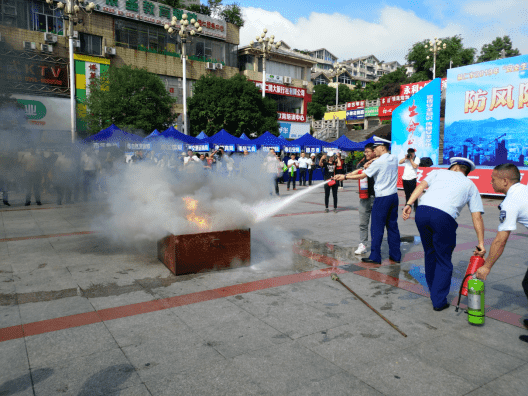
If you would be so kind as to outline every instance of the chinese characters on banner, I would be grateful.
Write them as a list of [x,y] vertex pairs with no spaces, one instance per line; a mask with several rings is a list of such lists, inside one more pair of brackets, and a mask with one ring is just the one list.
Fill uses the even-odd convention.
[[359,108],[364,108],[365,106],[365,101],[363,100],[364,101],[347,102],[346,105],[346,109],[349,110],[353,110]]
[[[192,145],[188,145],[188,150],[196,151],[197,152],[202,152],[209,151],[209,144],[190,144]],[[224,147],[225,151],[234,151],[234,146],[221,146],[223,147]],[[215,150],[217,150],[220,146],[216,145],[215,146]],[[228,147],[232,147],[232,150],[229,150]]]
[[132,150],[150,150],[151,148],[151,144],[149,143],[127,143],[126,145],[127,149]]
[[241,152],[245,151],[252,152],[256,152],[256,145],[237,145],[237,151]]
[[86,95],[88,98],[90,91],[90,86],[95,83],[95,79],[99,77],[100,77],[100,65],[99,63],[91,62],[85,62],[85,71],[86,91]]
[[[270,93],[274,94],[304,98],[306,95],[306,89],[304,88],[287,87],[287,86],[270,83],[266,83],[266,93]],[[262,91],[262,82],[254,81],[257,87]]]
[[280,152],[280,146],[276,146],[262,145],[261,148],[262,151],[268,151],[272,149],[277,153]]
[[364,119],[365,115],[365,109],[358,109],[354,110],[347,110],[346,113],[346,120],[353,120]]
[[528,167],[528,95],[528,55],[520,56],[471,65],[448,70],[449,88],[446,99],[446,113],[444,139],[443,164],[448,163],[449,157],[462,156],[469,158],[477,165],[493,166],[508,162],[521,167]]
[[161,144],[161,150],[174,151],[183,151],[183,144]]
[[317,154],[321,152],[321,147],[319,146],[304,146],[305,152],[308,153],[315,153]]
[[302,122],[306,122],[306,118],[304,114],[289,113],[282,112],[278,112],[279,120],[284,121]]
[[301,149],[300,150],[300,146],[285,146],[284,149],[285,152],[294,153],[300,153]]
[[[432,81],[430,80],[428,81],[423,81],[409,84],[405,84],[400,86],[400,96],[407,96],[406,100],[407,98],[408,100],[408,96],[413,95],[420,91],[422,89],[429,83]],[[443,92],[446,89],[447,85],[447,78],[442,78],[441,81],[441,88]]]
[[382,120],[390,120],[392,116],[393,111],[400,105],[398,104],[394,104],[392,105],[380,106],[378,109],[378,117]]

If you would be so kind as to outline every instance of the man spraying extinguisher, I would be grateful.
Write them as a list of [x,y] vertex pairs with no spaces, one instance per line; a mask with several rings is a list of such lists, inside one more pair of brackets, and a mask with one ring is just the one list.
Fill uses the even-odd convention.
[[[528,186],[524,185],[520,183],[521,177],[519,170],[514,164],[505,163],[497,166],[493,169],[491,184],[495,192],[499,193],[506,194],[506,199],[498,206],[500,210],[498,232],[490,248],[490,252],[483,265],[477,270],[476,275],[478,279],[485,280],[494,264],[499,259],[503,252],[511,232],[516,230],[516,223],[519,223],[528,228]],[[522,282],[523,289],[528,299],[528,270]],[[519,337],[521,341],[528,342],[528,335],[522,335]],[[523,319],[524,326],[528,328],[528,319]]]

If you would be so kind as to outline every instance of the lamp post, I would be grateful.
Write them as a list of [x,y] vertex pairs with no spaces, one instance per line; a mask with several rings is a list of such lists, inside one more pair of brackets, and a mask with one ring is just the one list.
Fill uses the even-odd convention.
[[[434,40],[430,40],[429,44],[425,44],[424,47],[425,49],[429,49],[430,52],[433,52],[433,81],[436,77],[436,56],[439,51],[447,49],[446,48],[446,43],[441,43],[443,42],[435,37]],[[430,59],[430,58],[429,54],[426,58],[426,59]]]
[[335,72],[336,84],[336,110],[337,112],[338,100],[338,90],[339,84],[338,79],[339,75],[346,71],[346,67],[345,67],[342,65],[336,64],[333,69],[329,69],[330,73]]
[[70,100],[71,122],[71,135],[72,143],[74,143],[76,138],[76,114],[75,83],[75,66],[73,52],[73,44],[74,26],[83,21],[78,16],[83,12],[90,15],[96,5],[92,2],[86,5],[84,0],[65,0],[67,2],[57,1],[55,6],[53,8],[54,0],[45,0],[52,10],[62,9],[63,19],[68,21],[69,54],[70,72]]
[[177,18],[173,15],[170,25],[165,23],[164,27],[167,32],[171,36],[177,32],[181,39],[182,45],[182,54],[181,54],[183,69],[183,112],[184,134],[189,135],[188,131],[187,112],[187,101],[186,94],[187,96],[186,81],[187,83],[186,74],[186,42],[192,43],[192,37],[188,37],[202,32],[202,28],[194,18],[189,21],[187,14],[183,14],[182,18],[179,22],[180,29],[175,28],[178,24]]
[[278,50],[282,44],[280,41],[276,43],[274,42],[275,38],[273,34],[269,37],[266,37],[267,29],[265,28],[260,36],[256,36],[256,42],[252,41],[250,43],[250,47],[253,52],[263,57],[263,64],[262,87],[262,97],[265,98],[266,82],[266,58],[269,58],[271,53],[273,49]]

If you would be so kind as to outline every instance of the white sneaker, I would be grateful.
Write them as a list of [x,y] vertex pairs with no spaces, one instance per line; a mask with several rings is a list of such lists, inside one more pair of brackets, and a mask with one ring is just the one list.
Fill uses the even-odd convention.
[[359,255],[365,253],[367,249],[365,245],[361,243],[360,243],[357,250],[356,249],[355,254]]

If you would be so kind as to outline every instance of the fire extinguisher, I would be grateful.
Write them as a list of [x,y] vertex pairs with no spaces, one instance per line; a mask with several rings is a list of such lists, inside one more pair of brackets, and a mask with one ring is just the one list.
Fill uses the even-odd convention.
[[484,294],[485,288],[484,284],[485,283],[473,276],[473,279],[468,280],[468,323],[478,325],[483,325],[485,320],[485,309]]
[[[359,197],[360,199],[364,199],[369,198],[368,187],[368,178],[364,178],[359,180],[358,179],[359,187]],[[359,174],[363,173],[363,170],[359,170]]]
[[479,268],[483,266],[485,261],[483,257],[477,256],[472,256],[470,259],[465,275],[464,280],[462,283],[462,295],[467,296],[468,296],[468,275],[475,274]]

